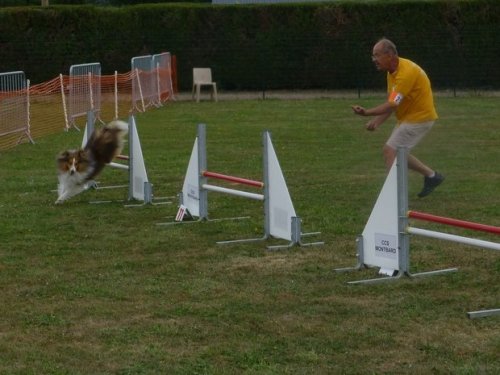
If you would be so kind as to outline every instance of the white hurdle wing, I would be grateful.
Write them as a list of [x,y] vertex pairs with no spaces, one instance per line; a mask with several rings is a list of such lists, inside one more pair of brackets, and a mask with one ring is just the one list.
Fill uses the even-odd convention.
[[266,132],[267,162],[268,168],[267,177],[268,181],[267,186],[268,186],[269,228],[269,235],[292,241],[292,227],[291,225],[292,217],[296,217],[295,211],[278,159],[272,143],[270,133]]

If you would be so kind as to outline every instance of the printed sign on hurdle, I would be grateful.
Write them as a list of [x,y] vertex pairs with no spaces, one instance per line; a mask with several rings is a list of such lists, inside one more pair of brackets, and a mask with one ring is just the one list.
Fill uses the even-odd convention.
[[[263,150],[263,181],[258,181],[207,170],[206,135],[206,124],[199,124],[196,137],[186,173],[182,191],[179,195],[180,208],[176,219],[197,217],[199,221],[208,221],[208,192],[214,192],[232,195],[264,202],[264,233],[262,237],[258,238],[224,241],[217,242],[220,244],[239,243],[265,240],[272,237],[291,241],[286,245],[267,246],[270,249],[276,249],[298,245],[302,246],[323,244],[323,242],[303,243],[302,238],[306,236],[319,234],[319,232],[301,233],[301,219],[297,216],[282,172],[272,143],[270,133],[266,131],[262,134]],[[207,179],[222,180],[262,190],[261,194],[209,184]],[[167,225],[175,223],[161,223],[158,225]],[[243,219],[241,217],[231,219]]]

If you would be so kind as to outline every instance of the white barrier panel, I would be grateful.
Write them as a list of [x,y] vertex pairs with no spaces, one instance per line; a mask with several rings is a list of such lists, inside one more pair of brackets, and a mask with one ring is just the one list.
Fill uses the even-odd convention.
[[159,106],[162,102],[170,99],[175,100],[172,79],[171,55],[168,51],[163,53],[152,55],[152,68],[154,69],[155,75],[154,83],[155,85],[155,91],[157,94],[157,103]]
[[144,112],[148,106],[160,106],[162,102],[174,97],[172,78],[171,54],[168,52],[158,54],[132,57],[131,62],[131,69],[133,74],[132,83],[132,110],[136,110],[140,112]]
[[68,89],[69,93],[68,100],[68,118],[66,123],[78,129],[75,122],[76,118],[86,116],[89,111],[93,111],[98,119],[101,108],[101,67],[100,63],[89,63],[87,64],[79,64],[70,66]]
[[134,75],[132,82],[132,108],[144,113],[146,108],[154,104],[157,99],[157,91],[154,90],[157,87],[156,78],[153,71],[152,60],[152,55],[148,55],[144,56],[139,56],[131,58],[131,69]]
[[18,71],[14,72],[0,73],[0,136],[23,132],[19,142],[25,135],[31,143],[34,143],[30,131],[30,118],[29,95],[29,80],[26,80],[24,71]]

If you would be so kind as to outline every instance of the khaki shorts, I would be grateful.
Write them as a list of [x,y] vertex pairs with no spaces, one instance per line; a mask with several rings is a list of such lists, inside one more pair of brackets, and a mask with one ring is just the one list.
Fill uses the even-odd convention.
[[415,123],[407,123],[403,122],[398,126],[395,127],[390,137],[385,144],[396,150],[399,147],[405,147],[411,149],[416,146],[419,142],[427,133],[433,126],[435,121],[427,121],[429,122]]

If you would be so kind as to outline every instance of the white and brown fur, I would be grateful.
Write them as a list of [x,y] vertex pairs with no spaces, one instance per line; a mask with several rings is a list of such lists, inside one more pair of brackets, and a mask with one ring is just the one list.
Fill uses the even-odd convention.
[[111,162],[116,156],[120,154],[123,148],[125,135],[128,133],[128,123],[119,120],[115,120],[99,129],[95,129],[91,135],[84,148],[63,151],[57,156],[58,176],[58,197],[55,203],[60,204],[72,197],[84,191],[94,184],[93,179],[101,172],[105,165]]

